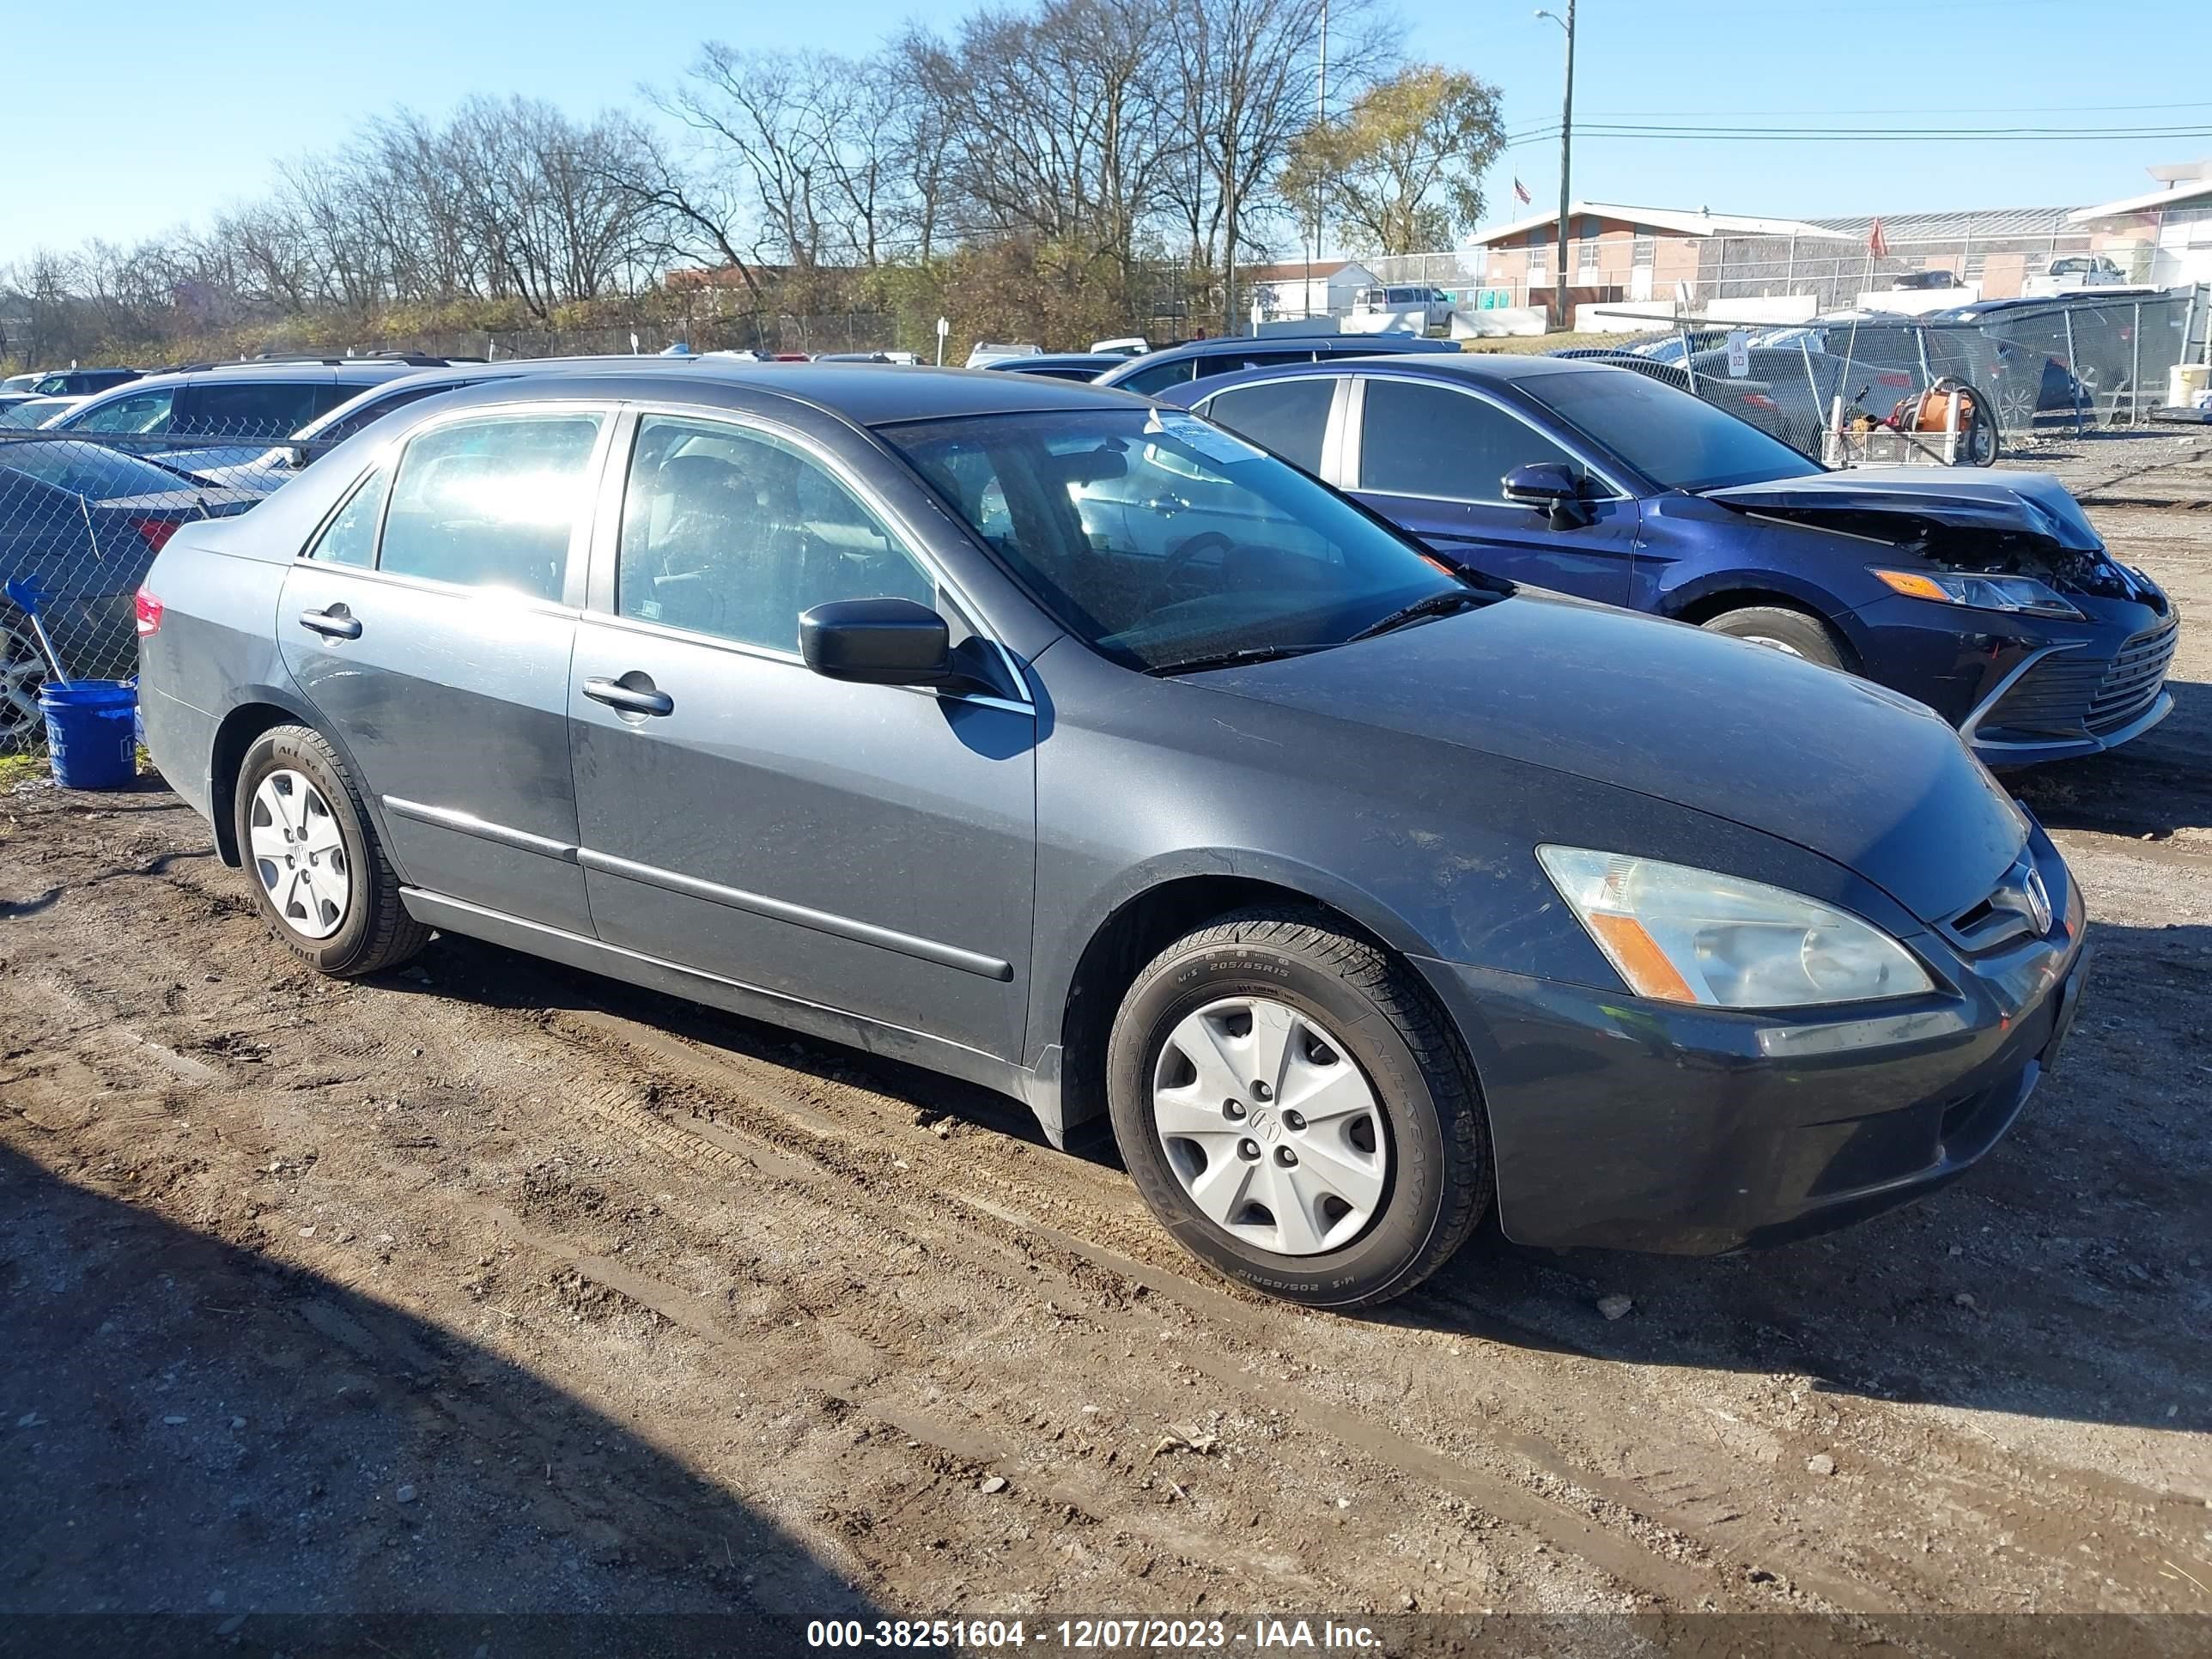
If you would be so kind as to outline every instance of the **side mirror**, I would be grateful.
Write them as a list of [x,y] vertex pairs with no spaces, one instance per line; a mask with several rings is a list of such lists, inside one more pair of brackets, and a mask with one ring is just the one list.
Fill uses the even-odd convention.
[[1507,501],[1546,512],[1553,529],[1574,528],[1589,522],[1589,513],[1582,500],[1580,480],[1571,468],[1558,462],[1539,462],[1522,465],[1507,472],[1502,482],[1503,495]]
[[927,606],[905,598],[875,598],[827,602],[804,611],[799,619],[800,651],[807,667],[828,678],[852,683],[889,685],[939,685],[956,678],[950,653],[948,626],[942,617]]

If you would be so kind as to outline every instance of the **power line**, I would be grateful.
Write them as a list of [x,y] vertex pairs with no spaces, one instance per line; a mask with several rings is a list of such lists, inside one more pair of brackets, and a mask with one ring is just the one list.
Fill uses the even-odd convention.
[[[1588,118],[1601,122],[1640,118],[1692,120],[1725,116],[1740,117],[1768,116],[1825,117],[1918,114],[1929,107],[1923,103],[1916,106],[1858,109],[1825,109],[1798,107],[1770,110],[1733,108],[1723,110],[1613,110],[1593,112]],[[2212,100],[2182,102],[2088,105],[2056,105],[2036,103],[1982,106],[1945,105],[1954,114],[2003,114],[2026,110],[2045,115],[2166,110],[2212,109]]]
[[[2132,128],[2089,131],[2070,128],[1915,128],[1846,127],[1798,128],[1653,126],[1577,122],[1576,137],[1609,139],[1632,138],[1649,142],[1811,142],[1922,143],[1966,139],[1982,143],[2141,142],[2212,137],[2212,126]],[[1509,136],[1503,148],[1508,149],[1557,140],[1559,128],[1555,125]]]

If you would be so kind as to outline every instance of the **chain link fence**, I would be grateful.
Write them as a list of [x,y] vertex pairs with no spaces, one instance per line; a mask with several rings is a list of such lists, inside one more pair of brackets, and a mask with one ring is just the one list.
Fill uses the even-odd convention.
[[[1826,434],[1837,428],[1892,428],[1915,423],[1925,393],[1962,387],[1971,410],[1956,457],[1961,464],[1984,464],[2038,434],[2142,423],[2166,402],[2170,371],[2179,363],[2205,361],[2212,290],[2201,285],[2156,292],[2082,294],[1962,307],[1923,318],[1875,314],[1764,327],[1688,319],[1613,347],[1566,349],[1563,354],[1610,362],[1687,390],[1772,434],[1810,457],[1822,458]],[[1741,353],[1731,350],[1731,337],[1741,334]]]
[[185,524],[242,513],[283,483],[327,444],[292,442],[288,434],[249,429],[154,436],[0,428],[0,756],[43,748],[46,732],[37,694],[48,678],[115,681],[136,675],[135,593],[159,550]]

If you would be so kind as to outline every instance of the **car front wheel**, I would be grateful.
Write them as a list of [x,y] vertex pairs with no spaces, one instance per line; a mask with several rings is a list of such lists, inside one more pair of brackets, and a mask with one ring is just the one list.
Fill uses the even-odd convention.
[[1408,1291],[1441,1267],[1462,1244],[1486,1207],[1490,1188],[1487,1143],[1475,1081],[1444,1017],[1412,970],[1382,950],[1297,911],[1259,910],[1230,917],[1177,940],[1139,973],[1116,1018],[1109,1051],[1109,1101],[1119,1150],[1149,1207],[1188,1249],[1224,1274],[1268,1294],[1315,1307],[1346,1309],[1378,1304]]
[[1702,624],[1705,629],[1767,647],[1833,669],[1844,666],[1843,651],[1829,628],[1818,618],[1803,612],[1778,606],[1744,606],[1712,617]]
[[314,968],[331,975],[357,976],[396,965],[419,952],[431,932],[407,914],[400,899],[398,878],[386,860],[343,762],[323,735],[305,726],[286,725],[264,732],[248,750],[236,782],[234,806],[236,842],[261,909],[287,946]]

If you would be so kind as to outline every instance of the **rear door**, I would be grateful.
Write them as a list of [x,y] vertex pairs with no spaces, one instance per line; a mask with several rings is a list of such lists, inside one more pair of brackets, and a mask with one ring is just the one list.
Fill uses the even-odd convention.
[[[1431,379],[1359,376],[1345,428],[1343,465],[1356,497],[1449,557],[1512,580],[1613,604],[1627,603],[1640,517],[1637,503],[1522,416],[1478,392]],[[1540,461],[1563,464],[1585,480],[1587,524],[1554,529],[1547,514],[1504,500],[1501,481],[1513,468]]]
[[410,885],[586,935],[592,927],[577,853],[577,813],[568,754],[568,691],[592,495],[612,424],[609,410],[567,403],[453,416],[422,425],[354,489],[288,574],[276,623],[286,665],[380,805],[392,852]]
[[[581,622],[569,690],[577,805],[591,908],[602,940],[775,994],[931,1034],[1001,1057],[1018,1056],[1023,1031],[1033,897],[1035,712],[1004,653],[974,631],[974,612],[939,576],[913,533],[864,490],[858,476],[798,435],[763,423],[670,412],[635,416],[620,512],[602,514],[591,609]],[[1001,686],[1003,696],[839,683],[811,673],[797,653],[799,613],[828,600],[889,596],[928,603],[946,617],[961,656]]]

